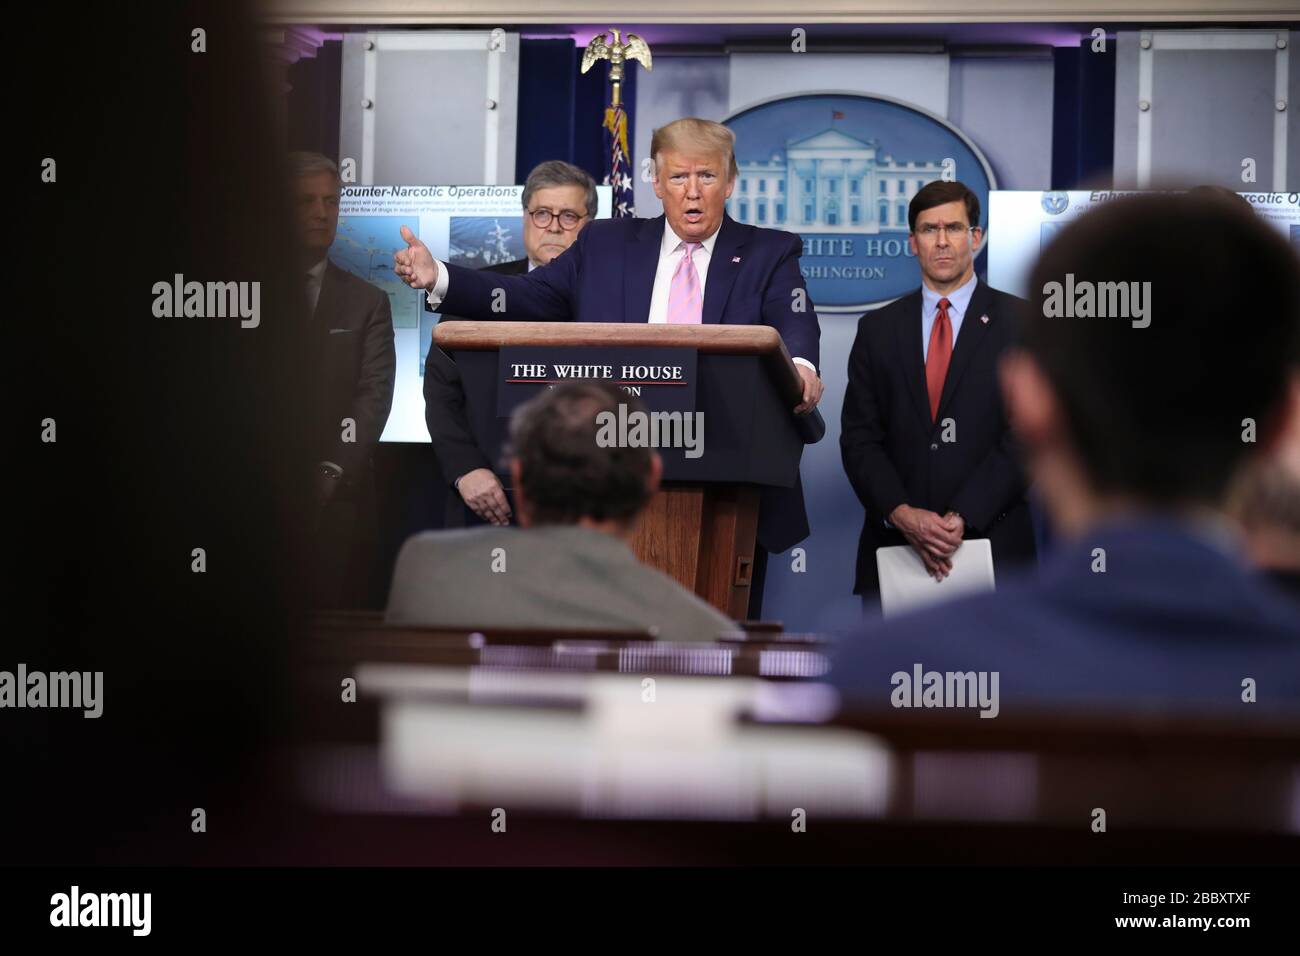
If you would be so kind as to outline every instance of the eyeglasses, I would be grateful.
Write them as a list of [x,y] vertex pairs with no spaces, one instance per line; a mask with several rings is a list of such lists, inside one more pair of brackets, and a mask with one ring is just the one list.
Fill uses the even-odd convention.
[[557,214],[546,208],[539,208],[528,213],[533,223],[539,228],[544,229],[550,226],[553,219],[558,217],[561,227],[565,230],[572,230],[586,217],[570,210],[564,210]]
[[[977,227],[968,226],[955,222],[951,222],[941,226],[949,241],[954,241],[967,232]],[[929,223],[922,226],[916,230],[917,235],[926,240],[935,240],[940,230],[939,224]]]

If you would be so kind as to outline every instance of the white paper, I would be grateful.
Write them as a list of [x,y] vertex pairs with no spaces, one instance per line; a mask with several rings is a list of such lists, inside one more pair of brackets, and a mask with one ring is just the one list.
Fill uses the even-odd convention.
[[888,617],[970,594],[995,591],[991,545],[988,539],[970,539],[962,542],[952,557],[952,572],[940,582],[930,575],[916,551],[909,545],[879,548],[876,553],[883,615]]

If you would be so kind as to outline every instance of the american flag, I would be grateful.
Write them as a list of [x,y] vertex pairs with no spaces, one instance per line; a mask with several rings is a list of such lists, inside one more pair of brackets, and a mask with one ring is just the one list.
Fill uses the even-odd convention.
[[633,183],[627,140],[627,116],[621,105],[606,108],[604,125],[608,162],[604,183],[613,186],[613,218],[633,217],[635,213]]

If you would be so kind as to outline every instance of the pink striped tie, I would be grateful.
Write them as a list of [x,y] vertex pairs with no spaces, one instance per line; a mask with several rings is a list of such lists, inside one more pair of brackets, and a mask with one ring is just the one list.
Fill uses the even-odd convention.
[[700,324],[702,313],[702,297],[699,276],[692,259],[693,253],[701,247],[703,243],[683,241],[678,246],[686,251],[673,274],[670,287],[667,320],[669,324]]

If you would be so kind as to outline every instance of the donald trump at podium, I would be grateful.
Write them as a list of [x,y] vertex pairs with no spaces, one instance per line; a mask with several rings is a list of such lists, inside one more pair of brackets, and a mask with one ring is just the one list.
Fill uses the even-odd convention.
[[431,308],[479,320],[508,319],[531,321],[639,322],[679,324],[767,324],[778,330],[803,379],[803,395],[794,412],[805,413],[816,406],[824,389],[818,373],[820,327],[798,266],[803,242],[792,233],[740,224],[726,215],[725,204],[736,184],[734,133],[720,123],[685,117],[655,131],[651,148],[655,171],[654,190],[664,206],[664,215],[651,219],[629,218],[592,221],[565,252],[546,265],[520,277],[486,274],[437,261],[407,227],[401,230],[408,247],[395,253],[395,272],[413,288],[426,290]]
[[[654,131],[651,147],[655,174],[653,186],[665,213],[653,219],[627,218],[592,221],[561,256],[523,276],[492,275],[437,261],[408,228],[401,229],[408,248],[395,252],[395,272],[412,287],[427,291],[430,308],[478,320],[625,322],[660,324],[767,324],[778,330],[802,380],[802,397],[792,412],[802,415],[816,407],[824,391],[818,372],[820,326],[799,267],[803,241],[792,233],[738,223],[727,215],[724,207],[734,188],[738,172],[733,132],[720,123],[684,117]],[[762,487],[749,616],[760,617],[766,554],[783,552],[808,537],[809,529],[800,481],[792,488]]]

